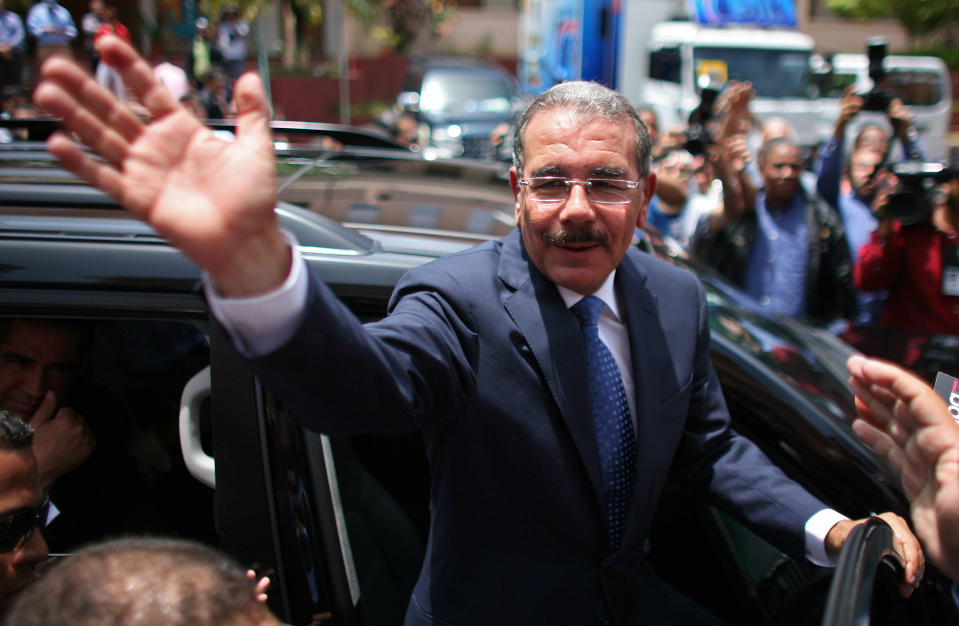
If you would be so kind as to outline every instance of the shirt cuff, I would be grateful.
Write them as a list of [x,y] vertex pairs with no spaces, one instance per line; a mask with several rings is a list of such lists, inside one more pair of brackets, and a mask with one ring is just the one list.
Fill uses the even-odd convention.
[[252,297],[228,298],[219,293],[208,276],[204,274],[204,289],[211,311],[227,331],[237,349],[247,357],[258,357],[272,352],[288,341],[295,333],[304,314],[308,291],[308,271],[303,258],[298,251],[297,243],[289,233],[284,232],[284,237],[290,245],[292,257],[291,270],[285,281],[275,290]]
[[808,560],[816,565],[827,567],[835,567],[837,559],[828,555],[825,546],[825,539],[829,531],[836,523],[850,519],[832,509],[824,509],[811,516],[804,526],[805,534],[805,553]]

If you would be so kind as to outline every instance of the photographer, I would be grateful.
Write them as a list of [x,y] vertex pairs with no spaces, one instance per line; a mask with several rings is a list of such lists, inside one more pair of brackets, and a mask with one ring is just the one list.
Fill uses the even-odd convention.
[[[885,188],[878,192],[873,207],[879,223],[869,239],[859,251],[859,260],[853,269],[856,286],[865,291],[888,289],[889,295],[882,319],[882,325],[953,334],[959,334],[959,198],[959,170],[951,168],[951,178],[944,186],[945,193],[936,199],[926,198],[919,192],[904,196],[900,181],[890,174],[882,173]],[[910,197],[912,215],[904,214],[898,205],[904,197]],[[931,210],[923,210],[922,202],[929,202]]]
[[[817,188],[819,195],[834,207],[838,207],[839,200],[842,190],[844,180],[842,167],[847,126],[863,110],[867,100],[863,95],[857,94],[854,86],[850,86],[845,92],[840,104],[840,110],[832,139],[819,149],[821,160]],[[917,141],[910,114],[899,99],[891,99],[885,112],[894,133],[894,137],[899,139],[906,159],[919,161],[924,160],[922,151]],[[890,141],[887,131],[880,124],[868,123],[859,127],[851,153],[861,148],[873,148],[880,152],[884,161],[889,161]]]

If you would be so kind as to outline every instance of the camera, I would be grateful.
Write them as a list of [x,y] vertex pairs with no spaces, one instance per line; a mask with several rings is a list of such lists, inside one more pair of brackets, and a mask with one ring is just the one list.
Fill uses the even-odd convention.
[[707,126],[713,115],[713,107],[722,87],[711,84],[701,87],[700,103],[690,114],[688,120],[688,126],[685,132],[686,140],[684,147],[693,157],[705,154],[708,147],[713,141]]
[[900,221],[905,226],[916,224],[926,219],[931,212],[934,205],[935,194],[937,185],[951,180],[956,173],[941,163],[928,163],[917,161],[907,161],[892,165],[891,171],[898,179],[898,184],[888,197],[885,213],[886,216]]
[[869,76],[873,83],[872,89],[865,93],[857,94],[864,100],[862,111],[887,112],[893,98],[889,92],[881,87],[886,75],[883,65],[887,50],[888,43],[886,38],[877,36],[869,39],[867,45],[867,53],[869,65]]

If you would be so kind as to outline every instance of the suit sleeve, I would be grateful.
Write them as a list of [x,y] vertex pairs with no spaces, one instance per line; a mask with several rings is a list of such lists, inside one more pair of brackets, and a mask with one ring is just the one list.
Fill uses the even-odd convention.
[[476,336],[466,304],[461,306],[451,294],[464,292],[447,273],[427,268],[407,273],[397,286],[390,304],[390,315],[380,322],[363,326],[324,284],[311,277],[305,314],[293,336],[277,350],[250,361],[263,382],[282,400],[290,412],[305,426],[328,434],[389,433],[412,432],[437,416],[449,413],[475,390]]
[[691,488],[705,491],[712,503],[751,528],[769,542],[796,558],[805,558],[805,524],[813,515],[827,507],[790,479],[752,442],[734,431],[720,384],[709,357],[710,342],[705,295],[698,283],[698,334],[696,364],[686,427],[676,456],[685,478]]

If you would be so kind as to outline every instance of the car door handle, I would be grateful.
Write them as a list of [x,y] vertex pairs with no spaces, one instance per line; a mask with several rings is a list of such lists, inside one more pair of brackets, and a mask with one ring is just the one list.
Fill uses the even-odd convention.
[[200,433],[200,418],[202,401],[210,396],[211,390],[210,366],[207,366],[191,378],[184,387],[181,397],[179,416],[179,435],[182,454],[186,466],[191,475],[203,484],[211,488],[215,488],[215,459],[203,450]]

